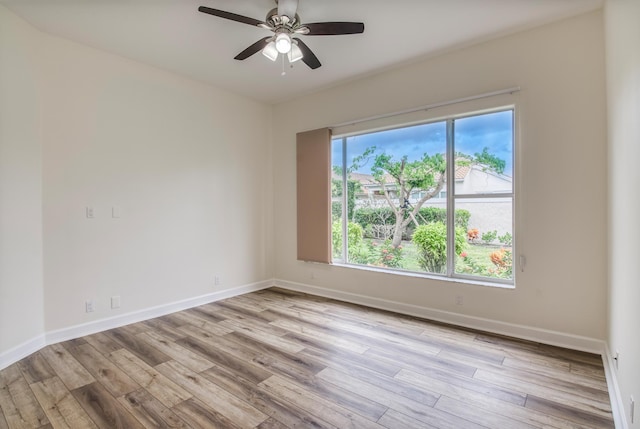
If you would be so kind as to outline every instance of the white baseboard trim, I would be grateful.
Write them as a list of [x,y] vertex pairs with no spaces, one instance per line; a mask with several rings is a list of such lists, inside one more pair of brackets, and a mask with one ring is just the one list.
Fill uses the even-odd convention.
[[45,335],[41,334],[31,339],[0,354],[0,370],[5,368],[18,361],[43,348],[46,344],[45,339]]
[[171,303],[161,305],[113,317],[102,319],[49,332],[46,333],[46,341],[47,345],[53,344],[111,329],[165,315],[190,308],[248,293],[264,289],[273,286],[273,280],[268,280],[223,290]]
[[543,329],[493,320],[404,303],[361,295],[294,282],[276,279],[275,285],[282,288],[366,306],[455,325],[494,333],[561,347],[603,355],[605,348],[604,341],[592,338]]
[[142,321],[198,306],[271,287],[275,284],[272,279],[228,289],[153,307],[120,315],[52,331],[47,332],[9,350],[0,354],[0,370],[39,350],[45,346],[99,332]]
[[616,374],[616,365],[615,361],[611,355],[609,347],[607,343],[602,357],[610,400],[611,404],[615,427],[617,429],[628,429],[629,425],[627,421],[621,393],[619,387]]

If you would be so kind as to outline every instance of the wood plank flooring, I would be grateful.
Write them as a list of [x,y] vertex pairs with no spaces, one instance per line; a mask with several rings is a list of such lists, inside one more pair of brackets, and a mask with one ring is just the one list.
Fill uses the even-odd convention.
[[550,428],[565,429],[614,427],[602,362],[599,356],[469,330],[298,293],[272,288],[47,347],[0,372],[0,429],[11,428],[319,428],[422,428]]

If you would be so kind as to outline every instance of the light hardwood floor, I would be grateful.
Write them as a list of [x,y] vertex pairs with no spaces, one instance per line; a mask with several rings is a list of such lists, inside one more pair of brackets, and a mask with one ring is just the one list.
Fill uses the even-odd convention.
[[268,289],[47,347],[0,372],[0,429],[13,428],[286,428],[614,428],[601,357],[598,356],[469,330],[279,289]]

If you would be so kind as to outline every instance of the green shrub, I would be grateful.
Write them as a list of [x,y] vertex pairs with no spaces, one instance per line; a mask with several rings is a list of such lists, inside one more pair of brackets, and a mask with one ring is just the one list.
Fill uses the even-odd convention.
[[[363,227],[356,223],[350,222],[348,224],[348,262],[361,263],[368,263],[369,259],[369,253],[367,247],[363,241]],[[334,258],[342,258],[342,222],[338,220],[332,223],[332,253]]]
[[508,232],[507,231],[504,235],[498,236],[498,241],[502,244],[507,246],[511,246],[512,244],[512,235]]
[[497,231],[495,230],[491,231],[490,231],[483,233],[481,237],[482,241],[488,244],[492,243],[497,237]]
[[471,214],[468,210],[464,209],[458,209],[456,210],[455,211],[455,223],[456,227],[459,227],[466,231],[468,230],[468,224]]
[[354,216],[353,221],[361,225],[366,230],[369,225],[391,225],[395,224],[395,215],[392,209],[388,207],[384,207],[382,208],[361,208],[354,211]]
[[342,258],[342,225],[339,219],[332,223],[332,254],[333,258]]
[[331,206],[332,214],[332,222],[339,221],[340,218],[341,220],[342,214],[342,204],[341,202],[333,201]]
[[[416,245],[418,249],[418,261],[422,269],[428,272],[439,273],[446,273],[446,267],[447,254],[446,245],[446,225],[441,222],[435,222],[418,226],[414,231],[412,240]],[[456,227],[455,232],[455,253],[460,254],[466,246],[465,230],[460,227]]]
[[403,248],[401,246],[394,248],[389,239],[380,244],[379,244],[372,240],[368,243],[370,259],[370,264],[375,266],[393,268],[402,268]]
[[[372,225],[395,225],[395,215],[393,211],[390,207],[382,207],[378,208],[362,208],[354,210],[353,221],[361,225],[365,230],[365,236],[369,238],[375,238],[374,229],[369,227]],[[437,222],[446,223],[446,209],[437,207],[422,207],[416,216],[419,223],[432,223]],[[471,215],[469,211],[464,209],[459,209],[455,211],[455,226],[464,228],[465,232],[468,228],[469,219]],[[415,223],[410,223],[404,235],[404,239],[410,239],[415,228]],[[407,213],[405,219],[409,217]]]
[[[419,210],[419,214],[417,217],[419,222],[429,223],[438,222],[446,223],[446,209],[437,207],[423,207]],[[468,223],[470,216],[470,211],[463,209],[457,209],[455,212],[455,225],[462,228],[466,231],[468,228]]]
[[489,255],[489,259],[494,266],[487,266],[463,252],[460,256],[463,263],[458,268],[461,273],[497,278],[512,279],[513,275],[512,267],[513,263],[511,251],[505,248],[493,252]]

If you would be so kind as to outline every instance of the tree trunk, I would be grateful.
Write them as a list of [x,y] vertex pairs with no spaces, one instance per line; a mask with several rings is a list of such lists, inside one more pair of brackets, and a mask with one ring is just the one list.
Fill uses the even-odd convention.
[[404,218],[404,210],[398,210],[396,213],[396,218],[394,232],[392,242],[392,247],[397,248],[401,245],[402,237],[405,228],[403,224]]

